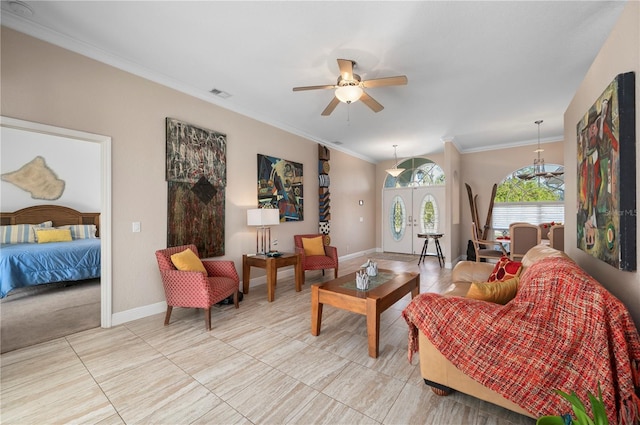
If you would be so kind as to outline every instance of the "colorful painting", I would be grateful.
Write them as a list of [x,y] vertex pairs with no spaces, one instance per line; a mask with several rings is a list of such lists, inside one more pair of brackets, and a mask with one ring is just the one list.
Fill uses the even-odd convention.
[[302,221],[304,216],[303,211],[303,164],[265,155],[257,154],[257,160],[258,182],[258,204],[260,208],[276,208],[280,210],[280,222],[291,221]]
[[620,270],[631,271],[636,270],[636,211],[635,114],[635,74],[631,72],[618,75],[585,114],[583,118],[577,125],[577,176],[577,244],[578,248]]
[[166,122],[166,178],[168,182],[167,247],[189,244],[195,244],[202,258],[225,255],[225,197],[226,175],[226,135],[217,132],[196,127],[167,117]]

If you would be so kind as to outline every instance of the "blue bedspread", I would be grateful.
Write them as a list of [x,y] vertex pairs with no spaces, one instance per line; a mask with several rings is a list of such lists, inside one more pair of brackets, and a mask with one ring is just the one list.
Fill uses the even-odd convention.
[[8,244],[0,244],[0,298],[4,298],[12,289],[55,282],[81,280],[99,277],[101,269],[100,238],[81,239],[68,242]]

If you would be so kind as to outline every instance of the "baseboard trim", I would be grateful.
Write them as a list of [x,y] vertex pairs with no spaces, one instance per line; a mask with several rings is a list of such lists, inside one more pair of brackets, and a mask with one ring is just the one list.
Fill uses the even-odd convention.
[[149,316],[166,312],[167,305],[165,300],[157,303],[139,307],[124,311],[112,314],[111,319],[111,325],[114,326],[122,324]]
[[[115,326],[157,314],[165,313],[167,305],[165,300],[164,301],[112,314],[111,319],[111,326]],[[373,249],[339,257],[339,260],[346,260],[363,256],[377,251]],[[266,284],[266,275],[262,275],[250,280],[250,288],[253,287]],[[278,269],[278,277],[289,277],[294,276],[294,267],[288,267],[287,269]]]

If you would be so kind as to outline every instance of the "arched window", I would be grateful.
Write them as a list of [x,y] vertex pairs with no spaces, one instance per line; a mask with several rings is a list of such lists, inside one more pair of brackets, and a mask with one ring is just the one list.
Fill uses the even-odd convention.
[[506,233],[510,223],[520,221],[535,224],[555,222],[564,223],[564,167],[556,164],[545,164],[545,175],[534,175],[531,166],[516,170],[498,184],[492,218],[492,227],[497,234]]
[[445,185],[445,176],[441,167],[431,160],[424,158],[411,158],[398,164],[398,168],[403,168],[404,170],[401,174],[396,177],[387,174],[384,187],[386,188],[405,187],[440,185]]

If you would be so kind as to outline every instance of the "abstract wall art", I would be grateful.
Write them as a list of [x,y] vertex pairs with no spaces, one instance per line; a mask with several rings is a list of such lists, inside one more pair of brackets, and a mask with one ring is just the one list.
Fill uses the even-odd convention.
[[280,222],[291,221],[301,221],[304,219],[303,196],[303,164],[266,155],[258,154],[257,159],[258,191],[258,204],[260,208],[276,208],[280,210]]
[[636,270],[636,178],[635,147],[636,141],[635,126],[635,73],[629,72],[616,76],[585,114],[577,125],[577,247],[587,253],[620,270],[631,271]]
[[318,144],[318,167],[319,189],[319,232],[324,235],[324,241],[325,245],[330,245],[331,241],[330,232],[330,222],[331,218],[330,201],[330,180],[329,176],[330,168],[330,150],[324,145]]
[[33,160],[26,164],[16,171],[5,173],[0,176],[2,180],[13,184],[23,190],[30,193],[33,199],[52,200],[58,200],[62,195],[65,188],[65,181],[58,178],[55,172],[46,164],[46,160],[41,156],[36,156]]
[[194,243],[202,257],[221,256],[225,254],[225,199],[226,177],[226,135],[218,132],[197,127],[171,118],[166,118],[166,179],[168,183],[168,208],[167,247]]

